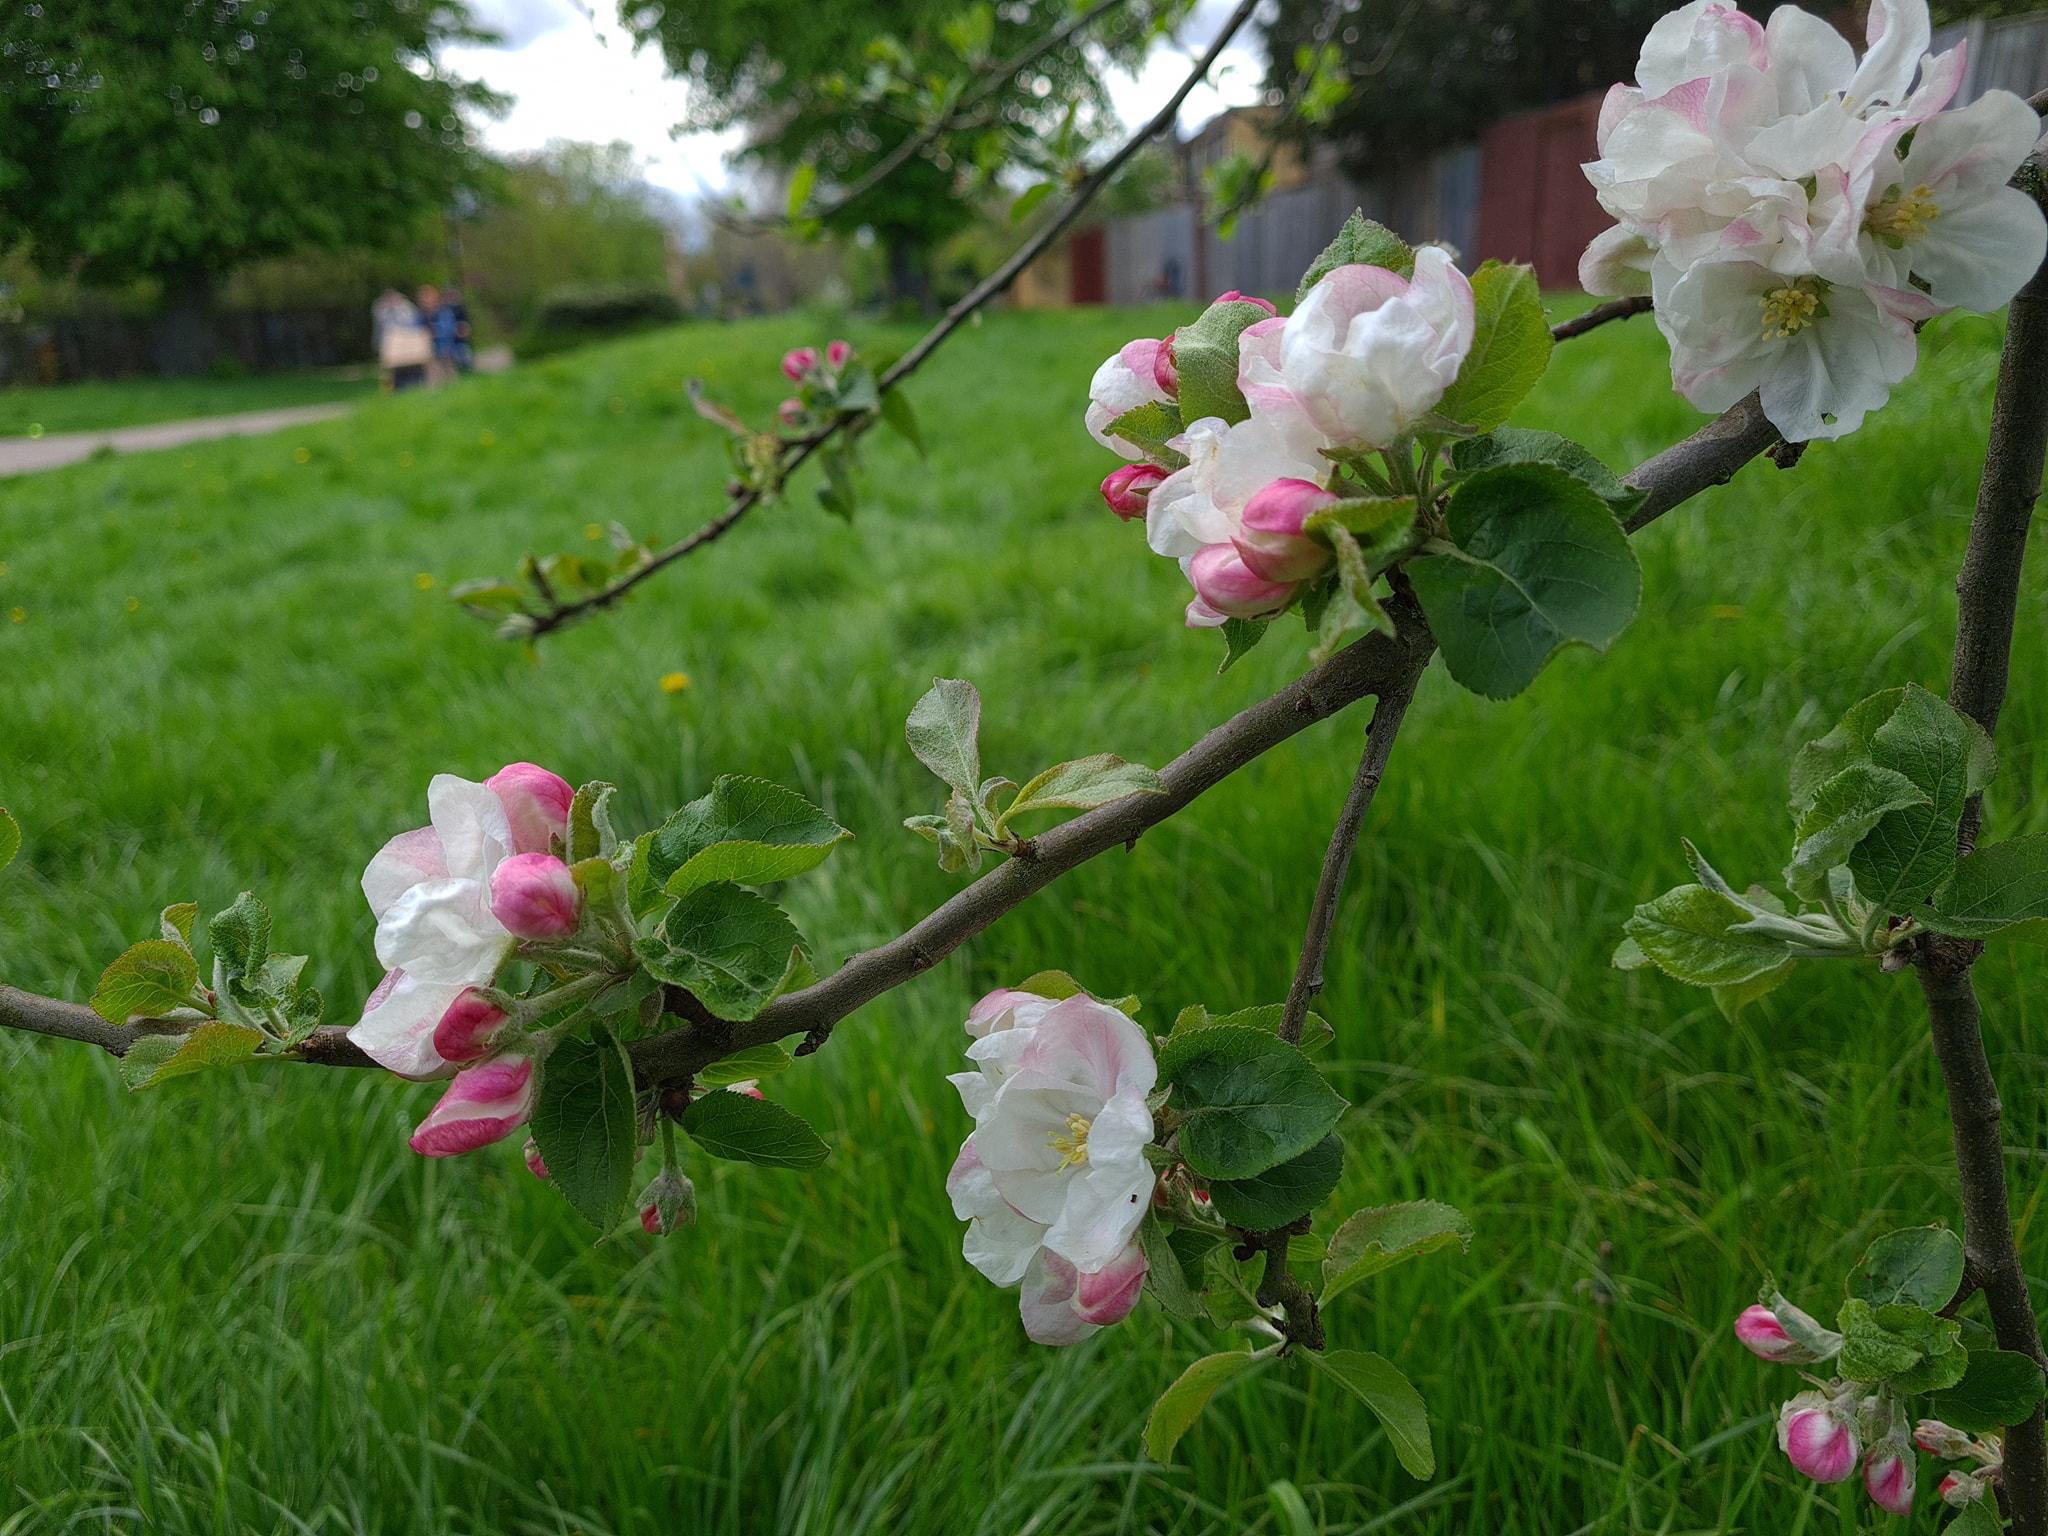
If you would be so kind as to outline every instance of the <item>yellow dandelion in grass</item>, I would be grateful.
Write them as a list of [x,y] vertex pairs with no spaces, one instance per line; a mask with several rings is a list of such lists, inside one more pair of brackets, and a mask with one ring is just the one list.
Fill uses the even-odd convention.
[[28,616],[26,609],[20,606],[15,606],[10,610],[9,615],[10,623],[21,624],[25,622]]
[[130,595],[125,600],[124,605],[125,611],[131,614],[138,613],[141,605],[138,596]]
[[430,590],[435,586],[435,578],[430,572],[419,572],[414,578],[415,588],[423,592]]
[[599,523],[591,522],[584,525],[583,536],[589,541],[598,541],[604,536],[604,529]]
[[484,448],[489,448],[495,445],[497,439],[494,433],[487,428],[479,432],[478,445]]
[[301,447],[294,450],[293,457],[295,462],[301,465],[305,465],[311,462],[312,455],[309,449]]
[[663,692],[670,695],[677,695],[687,690],[691,685],[691,677],[687,672],[673,671],[661,676],[660,685]]

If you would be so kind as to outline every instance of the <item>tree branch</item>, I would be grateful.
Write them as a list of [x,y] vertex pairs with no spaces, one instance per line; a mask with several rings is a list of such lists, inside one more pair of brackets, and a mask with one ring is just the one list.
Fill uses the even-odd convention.
[[[1172,126],[1182,105],[1256,9],[1260,0],[1242,0],[1167,103],[1078,185],[1059,213],[1027,240],[1003,264],[947,310],[940,320],[877,381],[883,395],[907,378],[968,319],[1011,286],[1019,275],[1078,220],[1097,194],[1145,144]],[[761,491],[749,489],[732,498],[726,510],[691,534],[655,553],[648,561],[591,594],[534,616],[521,638],[536,639],[614,603],[643,582],[727,532],[763,499]],[[778,483],[784,483],[811,455],[837,434],[857,435],[874,422],[874,413],[846,417],[795,445],[782,463]]]
[[1782,440],[1763,413],[1758,396],[1753,393],[1689,437],[1645,462],[1626,478],[1626,483],[1644,494],[1644,501],[1624,525],[1629,534],[1635,533],[1699,491],[1728,482],[1741,467]]
[[1624,320],[1638,314],[1652,312],[1654,302],[1648,295],[1616,298],[1597,305],[1578,316],[1552,327],[1552,341],[1563,341],[1576,337],[1612,321]]
[[1324,985],[1324,964],[1347,872],[1361,828],[1382,779],[1393,745],[1422,670],[1419,666],[1408,677],[1394,679],[1380,690],[1361,761],[1331,833],[1310,910],[1299,959],[1277,1032],[1287,1043],[1299,1045],[1309,1008]]

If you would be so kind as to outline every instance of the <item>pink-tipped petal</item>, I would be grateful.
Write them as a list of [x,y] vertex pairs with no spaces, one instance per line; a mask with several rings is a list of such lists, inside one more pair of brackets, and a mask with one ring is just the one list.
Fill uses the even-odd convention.
[[1266,616],[1283,610],[1296,594],[1296,583],[1268,581],[1251,569],[1237,549],[1228,543],[1207,546],[1191,558],[1187,573],[1199,597],[1207,607],[1227,617],[1249,618]]
[[1118,468],[1105,477],[1100,488],[1105,503],[1121,520],[1128,521],[1145,517],[1151,491],[1167,477],[1167,472],[1151,463],[1135,463]]
[[507,1054],[460,1072],[409,1140],[413,1150],[425,1156],[440,1157],[461,1154],[503,1139],[529,1120],[535,1095],[534,1062],[530,1056]]
[[1770,1308],[1755,1304],[1742,1312],[1735,1321],[1734,1330],[1737,1338],[1750,1352],[1767,1361],[1778,1361],[1797,1348]]
[[1177,397],[1178,385],[1177,363],[1172,350],[1176,332],[1171,332],[1159,343],[1153,360],[1153,379],[1158,388],[1169,397]]
[[846,339],[834,339],[828,345],[826,352],[827,359],[831,367],[835,369],[843,368],[853,355],[852,345]]
[[549,1169],[534,1139],[530,1136],[524,1144],[523,1153],[525,1163],[531,1173],[540,1180],[547,1181],[551,1177]]
[[465,988],[443,1014],[433,1033],[433,1048],[445,1060],[458,1063],[476,1060],[486,1055],[508,1016],[474,988]]
[[1796,1470],[1818,1483],[1831,1484],[1845,1480],[1856,1467],[1860,1449],[1854,1429],[1835,1414],[1830,1406],[1816,1405],[1796,1409],[1784,1418],[1780,1428],[1781,1447]]
[[1910,1449],[1888,1441],[1871,1451],[1864,1464],[1864,1480],[1867,1493],[1875,1504],[1890,1513],[1903,1516],[1911,1513],[1915,1490],[1915,1461]]
[[511,835],[513,853],[548,853],[556,840],[566,838],[567,823],[575,792],[566,780],[546,769],[525,761],[509,764],[485,782],[496,795],[504,809]]
[[1147,1263],[1139,1245],[1134,1239],[1119,1256],[1101,1270],[1079,1274],[1074,1302],[1075,1310],[1083,1321],[1099,1326],[1106,1326],[1122,1320],[1137,1304],[1147,1272]]
[[562,939],[575,933],[581,920],[582,894],[565,862],[546,854],[532,853],[514,856],[502,862],[492,874],[490,885],[491,913],[516,938],[532,940]]
[[1268,316],[1277,316],[1277,308],[1272,302],[1261,297],[1244,293],[1238,290],[1232,289],[1216,297],[1215,303],[1236,302],[1249,303],[1265,311]]
[[1294,583],[1319,574],[1331,564],[1331,551],[1303,532],[1307,518],[1340,498],[1310,480],[1282,477],[1253,494],[1245,505],[1240,534],[1232,541],[1245,566],[1258,578],[1275,583]]
[[810,347],[795,348],[785,354],[781,365],[783,373],[793,382],[801,381],[805,375],[818,367],[819,360],[817,351]]

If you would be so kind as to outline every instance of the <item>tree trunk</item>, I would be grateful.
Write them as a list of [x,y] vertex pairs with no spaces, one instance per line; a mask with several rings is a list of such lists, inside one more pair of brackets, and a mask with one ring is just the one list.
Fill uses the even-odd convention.
[[153,334],[153,365],[159,374],[191,377],[208,372],[217,357],[218,345],[214,316],[215,281],[212,273],[200,269],[167,274],[163,278],[164,307]]

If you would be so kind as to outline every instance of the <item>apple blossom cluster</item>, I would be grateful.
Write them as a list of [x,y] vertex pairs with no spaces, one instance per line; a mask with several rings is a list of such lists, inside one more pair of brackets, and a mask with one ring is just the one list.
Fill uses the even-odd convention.
[[1932,57],[1926,0],[1871,0],[1863,58],[1825,21],[1793,5],[1779,5],[1762,24],[1721,0],[1695,0],[1654,25],[1641,51],[1635,85],[1615,85],[1601,108],[1597,159],[1584,167],[1615,227],[1595,239],[1580,262],[1581,285],[1594,294],[1649,293],[1671,350],[1674,387],[1692,404],[1716,412],[1759,390],[1764,414],[1789,442],[1847,435],[1916,365],[1916,325],[1950,308],[1996,310],[2041,264],[2048,231],[2034,198],[2007,185],[2042,134],[2037,113],[2015,94],[1993,90],[1963,108],[1951,107],[1964,74],[1965,45]]
[[817,347],[805,346],[786,351],[780,364],[783,375],[797,389],[797,393],[783,400],[776,411],[779,425],[786,431],[802,434],[814,429],[840,402],[849,368],[855,357],[853,346],[843,338],[829,341],[821,356]]

